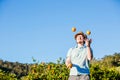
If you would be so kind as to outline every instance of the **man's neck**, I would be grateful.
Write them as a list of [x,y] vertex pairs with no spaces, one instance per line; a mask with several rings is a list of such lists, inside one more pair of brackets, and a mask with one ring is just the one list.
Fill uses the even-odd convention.
[[78,44],[78,48],[83,47],[85,45],[81,44]]

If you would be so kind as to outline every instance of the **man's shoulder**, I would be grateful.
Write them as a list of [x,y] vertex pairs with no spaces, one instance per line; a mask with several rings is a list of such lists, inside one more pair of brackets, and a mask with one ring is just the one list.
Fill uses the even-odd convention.
[[76,49],[76,47],[73,47],[69,48],[69,51],[72,51]]
[[69,48],[67,55],[68,56],[70,56],[72,53],[74,49],[74,47],[70,47],[72,48]]

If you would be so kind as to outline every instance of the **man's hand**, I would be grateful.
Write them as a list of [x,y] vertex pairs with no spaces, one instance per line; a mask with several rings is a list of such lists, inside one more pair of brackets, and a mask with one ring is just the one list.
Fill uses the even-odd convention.
[[72,68],[73,64],[72,66],[72,63],[71,63],[67,65],[67,68],[70,68],[68,69]]
[[72,65],[70,57],[67,57],[66,61],[65,65],[66,63],[67,68],[70,68],[68,69],[72,68]]
[[90,45],[92,41],[92,39],[87,39],[89,38],[85,39],[85,43],[87,47],[90,47]]

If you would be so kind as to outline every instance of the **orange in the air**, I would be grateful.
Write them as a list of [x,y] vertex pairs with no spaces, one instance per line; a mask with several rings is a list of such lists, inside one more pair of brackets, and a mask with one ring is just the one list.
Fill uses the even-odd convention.
[[75,32],[76,30],[76,28],[74,27],[72,27],[72,32]]
[[85,32],[87,33],[85,34],[90,35],[91,33],[91,31],[89,30]]

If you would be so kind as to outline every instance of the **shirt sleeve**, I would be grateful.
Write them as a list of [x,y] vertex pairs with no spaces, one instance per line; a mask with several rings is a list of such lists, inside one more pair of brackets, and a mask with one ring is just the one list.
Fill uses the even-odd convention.
[[67,53],[67,57],[70,57],[71,56],[72,48],[70,48]]

